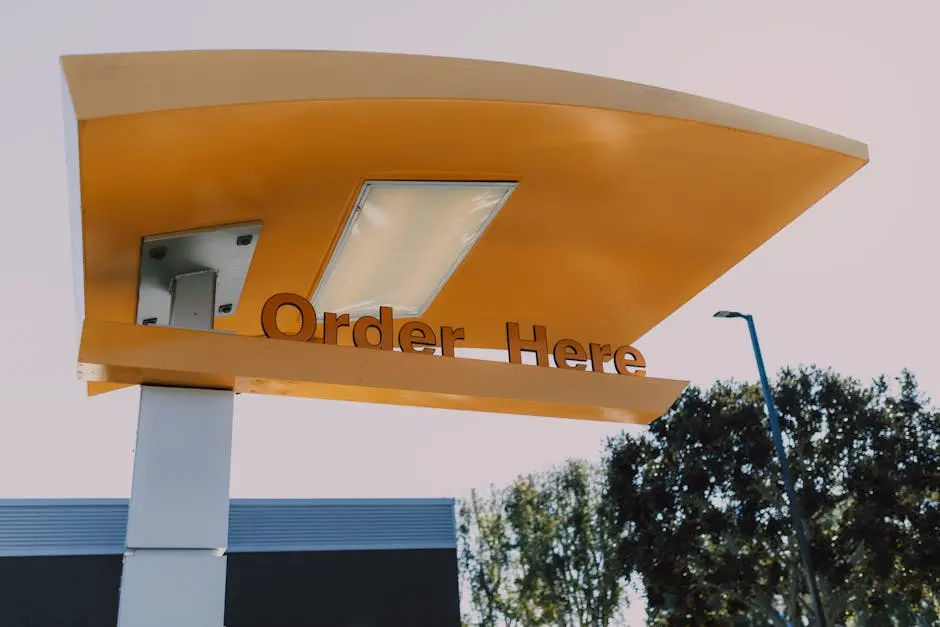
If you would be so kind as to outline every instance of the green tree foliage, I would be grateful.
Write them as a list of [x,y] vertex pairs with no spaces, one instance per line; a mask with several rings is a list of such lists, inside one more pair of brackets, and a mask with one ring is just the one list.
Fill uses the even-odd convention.
[[617,624],[618,612],[625,606],[621,573],[631,570],[618,561],[619,541],[612,502],[605,498],[606,487],[602,471],[585,463],[574,461],[547,473],[522,477],[505,489],[493,489],[486,499],[475,493],[461,506],[459,529],[461,542],[460,559],[463,580],[472,607],[468,622],[489,626],[569,626],[602,627]]
[[[650,625],[803,625],[815,623],[784,499],[781,476],[771,443],[762,396],[757,385],[719,382],[706,392],[690,388],[667,415],[653,423],[644,438],[623,436],[609,444],[609,497],[621,527],[620,562],[640,573],[646,592]],[[906,371],[893,387],[882,379],[869,386],[816,368],[783,371],[774,389],[797,491],[803,504],[812,555],[830,625],[935,625],[940,595],[940,414],[920,395],[914,377]]]

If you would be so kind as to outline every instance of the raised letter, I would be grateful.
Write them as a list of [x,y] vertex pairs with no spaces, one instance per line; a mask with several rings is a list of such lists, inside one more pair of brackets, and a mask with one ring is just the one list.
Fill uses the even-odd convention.
[[[394,350],[394,343],[392,310],[388,307],[380,307],[380,319],[370,316],[365,316],[357,320],[353,329],[353,339],[355,347],[388,350]],[[368,341],[367,332],[369,328],[375,328],[380,333],[379,341],[376,345]]]
[[517,364],[522,364],[521,351],[528,351],[535,352],[537,356],[537,365],[542,366],[548,366],[548,349],[546,327],[537,325],[533,326],[534,340],[521,340],[520,335],[519,324],[514,322],[509,322],[507,325],[507,332],[509,359],[510,363]]
[[[278,293],[268,299],[262,308],[261,321],[262,329],[267,338],[308,342],[313,338],[317,327],[316,313],[309,301],[299,295],[288,293]],[[301,319],[301,329],[295,334],[284,334],[278,326],[277,317],[278,312],[282,306],[291,306],[297,310]]]
[[[587,365],[583,362],[589,357],[582,344],[572,339],[561,339],[555,345],[553,351],[553,355],[556,366],[561,369],[585,370]],[[577,361],[579,363],[569,364],[569,361]]]
[[349,314],[343,314],[338,316],[334,313],[327,312],[324,316],[324,344],[336,345],[338,342],[338,329],[342,327],[348,327],[350,324],[350,318]]
[[595,343],[590,343],[590,354],[592,365],[592,370],[596,372],[604,372],[603,363],[608,360],[612,354],[611,348],[609,344],[600,345]]
[[[645,360],[641,353],[636,349],[630,346],[624,346],[617,349],[614,355],[614,362],[617,372],[622,375],[645,376],[645,371],[643,370],[646,366]],[[636,368],[636,370],[630,370],[630,368]]]
[[454,328],[447,326],[443,326],[441,329],[441,338],[442,356],[454,357],[454,349],[456,341],[465,339],[465,335],[464,328]]
[[[415,353],[434,354],[437,340],[433,329],[428,325],[419,321],[412,321],[404,324],[399,331],[399,342],[402,352],[411,353]],[[415,348],[415,346],[421,346],[426,348]]]

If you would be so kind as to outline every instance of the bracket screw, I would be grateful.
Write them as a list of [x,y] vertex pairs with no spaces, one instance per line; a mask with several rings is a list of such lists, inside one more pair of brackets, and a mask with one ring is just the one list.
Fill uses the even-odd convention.
[[247,246],[251,244],[253,240],[253,237],[250,233],[245,235],[241,235],[237,237],[236,242],[236,246]]
[[218,311],[222,314],[226,314],[231,313],[233,308],[232,304],[223,304],[218,307]]
[[143,325],[153,325],[157,323],[157,318],[155,317],[149,317],[151,318],[147,318],[142,321]]
[[165,258],[168,250],[164,246],[160,246],[150,249],[150,257],[155,260],[161,260]]

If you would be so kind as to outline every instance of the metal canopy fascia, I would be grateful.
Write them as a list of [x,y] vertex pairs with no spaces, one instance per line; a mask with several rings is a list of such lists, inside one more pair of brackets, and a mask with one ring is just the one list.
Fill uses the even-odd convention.
[[675,118],[757,133],[807,144],[868,160],[868,147],[864,143],[817,128],[723,102],[671,90],[619,80],[535,66],[456,58],[371,52],[275,50],[198,50],[62,56],[61,62],[78,120],[193,108],[311,100],[394,99],[414,100],[429,99],[497,101],[597,108]]
[[[456,549],[455,504],[454,499],[230,499],[228,553],[262,552],[436,549]],[[0,558],[71,555],[120,555],[124,552],[129,499],[0,499]]]

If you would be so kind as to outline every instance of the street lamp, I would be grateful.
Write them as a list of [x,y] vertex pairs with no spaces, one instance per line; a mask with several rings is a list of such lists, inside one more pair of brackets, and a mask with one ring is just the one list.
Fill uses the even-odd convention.
[[713,316],[717,318],[741,318],[746,321],[749,331],[768,414],[772,437],[782,472],[790,507],[791,514],[800,549],[806,580],[811,593],[818,624],[822,627],[828,627],[816,581],[802,518],[800,503],[794,488],[783,443],[777,411],[773,399],[760,348],[753,318],[750,314],[728,311],[718,311]]

